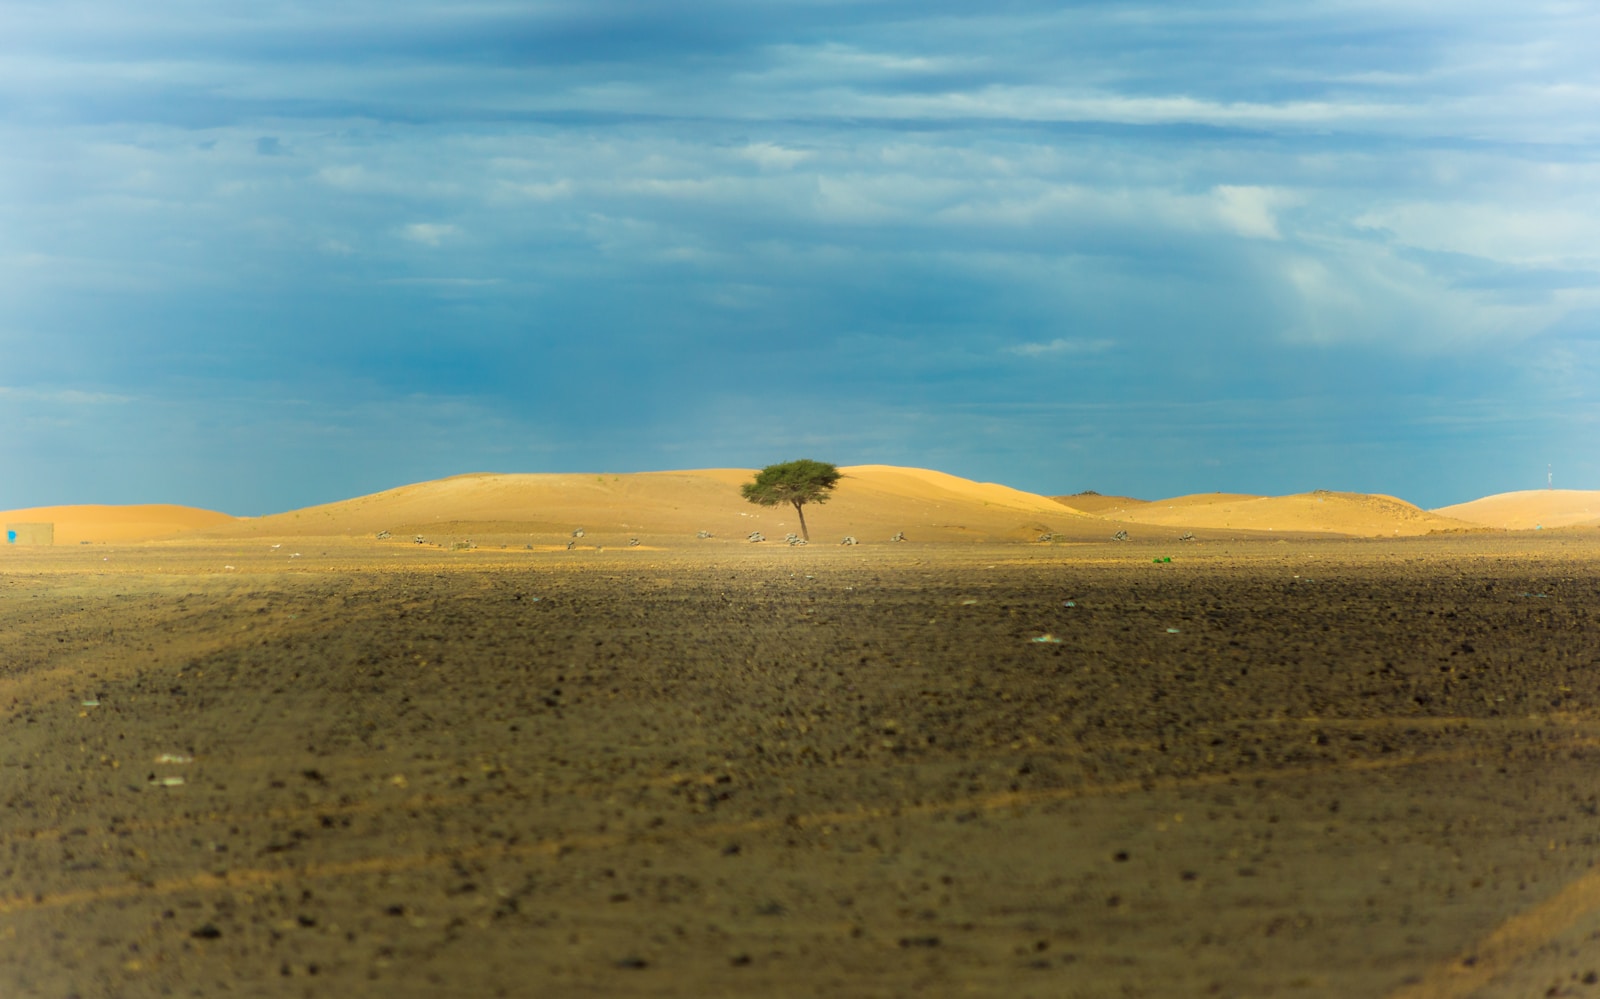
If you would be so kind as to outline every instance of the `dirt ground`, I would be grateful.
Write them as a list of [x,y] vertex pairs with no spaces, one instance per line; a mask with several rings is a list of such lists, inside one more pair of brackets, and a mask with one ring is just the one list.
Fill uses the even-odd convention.
[[1402,540],[990,546],[685,544],[673,550],[447,550],[353,541],[73,547],[0,553],[0,997],[230,996],[1193,996],[1420,997],[1600,995],[1600,531]]

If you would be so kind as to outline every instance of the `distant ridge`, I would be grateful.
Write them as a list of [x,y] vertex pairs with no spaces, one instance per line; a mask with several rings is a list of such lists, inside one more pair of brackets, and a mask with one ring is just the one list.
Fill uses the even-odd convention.
[[[754,530],[777,542],[800,528],[791,508],[759,508],[741,499],[738,486],[754,477],[754,469],[703,469],[644,473],[475,473],[403,486],[370,495],[234,523],[203,531],[207,537],[358,536],[388,531],[397,536],[451,537],[478,536],[540,544],[567,540],[575,529],[584,529],[583,545],[617,545],[632,540],[694,539],[698,531],[710,532],[714,540],[742,542]],[[1069,510],[1047,498],[994,483],[980,483],[933,470],[879,465],[841,467],[845,477],[827,503],[806,514],[814,543],[838,544],[847,534],[863,541],[884,541],[903,531],[908,541],[1031,541],[1045,534],[1098,540],[1107,533],[1102,521]]]
[[[1322,491],[1278,497],[1220,493],[1196,494],[1141,503],[1119,509],[1114,517],[1122,523],[1212,530],[1302,532],[1361,537],[1413,536],[1436,532],[1480,529],[1479,525],[1424,510],[1390,495]],[[1069,504],[1075,497],[1062,497]]]
[[139,505],[69,505],[27,508],[0,512],[0,522],[46,522],[55,524],[54,537],[55,545],[103,542],[131,542],[167,539],[199,530],[236,523],[239,518],[209,510],[170,504],[143,504]]
[[[777,542],[799,527],[791,509],[754,507],[741,499],[738,487],[752,478],[755,470],[725,468],[641,473],[468,473],[263,517],[239,518],[209,510],[173,505],[39,507],[0,512],[6,522],[54,522],[56,543],[305,537],[372,536],[388,531],[396,542],[418,535],[437,541],[463,539],[540,547],[565,544],[582,527],[585,546],[691,541],[742,542],[754,530]],[[1548,490],[1504,494],[1428,512],[1393,496],[1324,491],[1277,497],[1224,493],[1197,494],[1153,501],[1088,492],[1049,497],[922,468],[864,464],[842,468],[845,477],[828,503],[807,512],[814,544],[836,544],[847,535],[871,544],[903,532],[908,541],[1105,541],[1120,529],[1149,540],[1197,531],[1202,539],[1272,532],[1362,537],[1390,537],[1473,530],[1600,525],[1600,491]]]
[[1085,513],[1114,519],[1121,511],[1138,507],[1150,502],[1145,500],[1113,495],[1102,495],[1096,492],[1089,491],[1070,495],[1055,496],[1051,499],[1071,509]]
[[1469,502],[1438,508],[1434,513],[1499,529],[1522,530],[1576,526],[1600,526],[1600,490],[1546,490],[1517,491],[1493,495]]

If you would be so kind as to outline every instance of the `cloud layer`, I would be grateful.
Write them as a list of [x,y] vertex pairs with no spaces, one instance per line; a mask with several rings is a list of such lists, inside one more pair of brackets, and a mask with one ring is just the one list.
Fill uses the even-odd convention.
[[1548,462],[1567,486],[1600,485],[1593,429],[1600,412],[1600,78],[1584,40],[1600,35],[1600,17],[1574,5],[1305,3],[1126,5],[880,3],[562,3],[116,4],[10,3],[0,15],[0,400],[1,507],[76,501],[179,501],[256,514],[454,472],[756,465],[797,456],[928,465],[1044,492],[1373,489],[1436,505],[1541,482]]

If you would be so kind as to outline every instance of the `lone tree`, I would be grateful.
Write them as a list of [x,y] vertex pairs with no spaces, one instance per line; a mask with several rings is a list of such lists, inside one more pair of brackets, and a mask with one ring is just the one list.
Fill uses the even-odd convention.
[[782,503],[792,504],[799,517],[802,537],[809,542],[809,535],[802,508],[806,503],[823,504],[842,476],[836,465],[805,459],[767,466],[759,472],[754,481],[743,485],[741,491],[744,498],[753,503],[764,506],[776,506]]

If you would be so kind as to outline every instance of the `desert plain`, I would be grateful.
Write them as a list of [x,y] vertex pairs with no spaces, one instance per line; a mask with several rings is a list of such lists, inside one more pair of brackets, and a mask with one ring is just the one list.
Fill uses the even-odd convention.
[[1395,498],[1326,492],[1273,498],[1215,494],[1153,502],[1089,495],[1052,499],[919,469],[851,468],[831,503],[807,508],[812,544],[788,546],[793,514],[740,501],[744,470],[585,476],[465,476],[250,520],[180,507],[70,507],[9,512],[5,520],[54,522],[55,545],[0,549],[0,996],[1298,996],[1335,997],[1600,996],[1600,494],[1538,490],[1426,512]]

